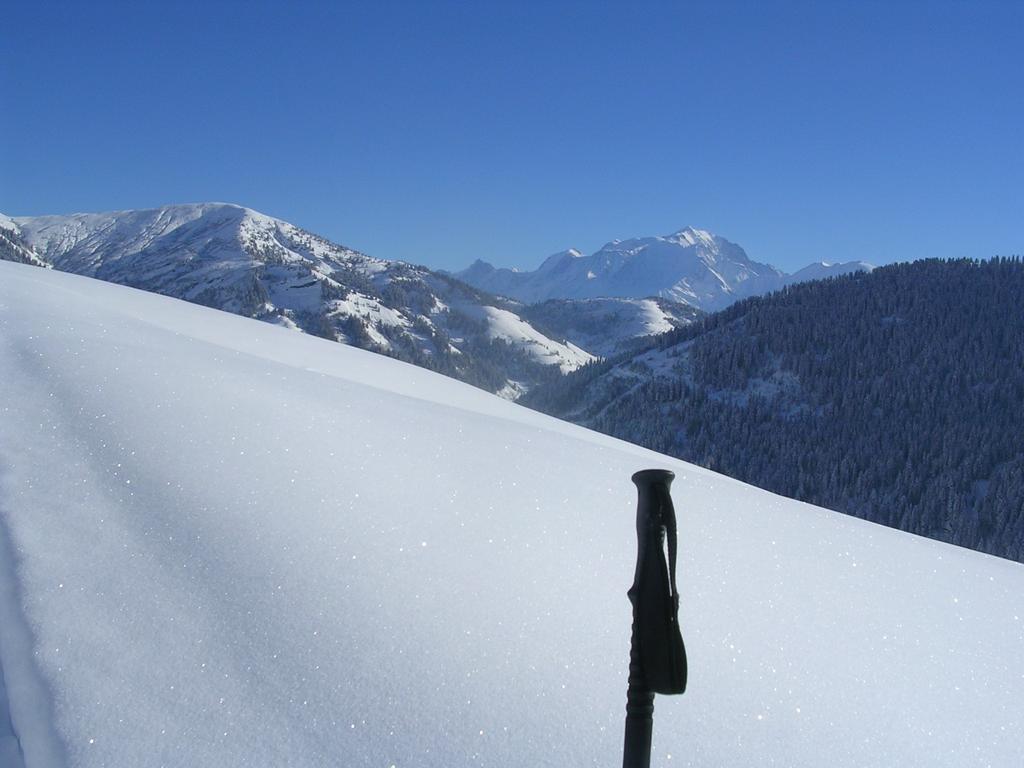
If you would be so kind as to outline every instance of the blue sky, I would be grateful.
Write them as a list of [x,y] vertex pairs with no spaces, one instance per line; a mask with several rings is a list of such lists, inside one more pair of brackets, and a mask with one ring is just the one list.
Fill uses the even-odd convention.
[[17,215],[107,210],[210,200],[237,201],[374,255],[458,270],[476,258],[531,269],[550,253],[572,246],[590,252],[612,238],[668,233],[688,225],[707,228],[743,245],[751,257],[791,270],[814,260],[881,262],[929,257],[985,257],[1024,251],[1024,2],[996,3],[891,2],[651,3],[466,2],[462,3],[11,3],[0,27],[2,110],[0,121],[0,212]]

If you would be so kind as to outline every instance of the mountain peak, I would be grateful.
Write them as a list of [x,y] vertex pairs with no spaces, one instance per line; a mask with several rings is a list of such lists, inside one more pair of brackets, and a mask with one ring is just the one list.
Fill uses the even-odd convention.
[[611,240],[590,256],[571,249],[549,256],[536,270],[518,273],[507,270],[483,271],[474,267],[457,274],[463,280],[481,289],[528,303],[541,302],[552,298],[573,299],[604,297],[635,298],[656,296],[687,304],[706,311],[715,311],[745,297],[764,294],[793,283],[836,276],[851,272],[872,270],[872,265],[859,261],[839,264],[822,261],[788,275],[770,264],[753,261],[739,245],[709,231],[690,225],[668,235]]
[[515,274],[505,269],[483,274],[480,269],[470,268],[459,274],[461,278],[482,289],[529,303],[555,298],[577,299],[603,297],[636,298],[658,296],[706,310],[719,309],[740,298],[775,289],[781,273],[769,265],[752,262],[740,247],[703,229],[688,226],[670,235],[613,240],[589,256],[573,248],[550,256],[534,271]]
[[690,246],[697,245],[702,245],[706,247],[714,247],[716,236],[709,231],[696,228],[692,226],[688,226],[678,231],[665,237],[665,239]]
[[537,271],[547,271],[557,268],[562,265],[584,257],[581,252],[573,248],[570,248],[551,255],[544,260]]

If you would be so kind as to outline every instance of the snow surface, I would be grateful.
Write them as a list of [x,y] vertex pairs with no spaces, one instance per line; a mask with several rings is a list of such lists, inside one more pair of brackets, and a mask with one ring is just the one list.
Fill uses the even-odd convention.
[[466,385],[390,359],[183,302],[77,276],[0,262],[0,544],[0,660],[13,724],[28,766],[608,766],[620,762],[634,547],[634,470],[671,467],[680,526],[681,618],[692,670],[687,694],[656,699],[653,766],[1020,766],[1024,709],[1024,569],[1021,565],[902,533],[782,498],[709,472],[534,413]]

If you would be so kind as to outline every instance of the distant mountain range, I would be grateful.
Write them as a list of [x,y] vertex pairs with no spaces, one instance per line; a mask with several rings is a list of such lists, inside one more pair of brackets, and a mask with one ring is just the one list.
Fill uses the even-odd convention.
[[287,222],[238,205],[205,203],[103,213],[10,218],[0,215],[0,257],[97,278],[191,301],[368,349],[441,372],[512,399],[600,357],[623,353],[641,339],[680,327],[740,297],[776,289],[795,279],[824,277],[871,266],[862,264],[812,266],[792,276],[750,260],[737,244],[691,227],[668,237],[615,241],[588,257],[571,250],[549,258],[535,273],[497,270],[482,262],[454,275],[402,262],[381,260],[327,240]]
[[740,299],[773,291],[795,282],[825,278],[857,271],[871,271],[872,265],[860,261],[841,264],[816,263],[789,275],[770,265],[752,261],[741,247],[723,238],[703,230],[688,227],[671,235],[612,241],[588,257],[573,248],[550,256],[534,271],[523,272],[495,267],[481,260],[455,275],[465,282],[492,293],[531,303],[552,299],[578,299],[602,297],[659,297],[686,304],[708,312],[719,310]]

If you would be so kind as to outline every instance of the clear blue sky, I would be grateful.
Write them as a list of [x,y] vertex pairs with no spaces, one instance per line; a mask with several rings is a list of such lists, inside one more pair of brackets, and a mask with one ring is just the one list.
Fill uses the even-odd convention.
[[549,253],[572,246],[591,252],[611,238],[669,233],[692,223],[741,243],[752,257],[791,270],[813,260],[891,260],[1024,253],[1024,2],[980,3],[909,2],[621,3],[600,2],[240,3],[7,3],[0,27],[0,210],[13,216],[150,207],[173,202],[232,201],[259,209],[376,256],[457,269],[478,258],[532,269]]

